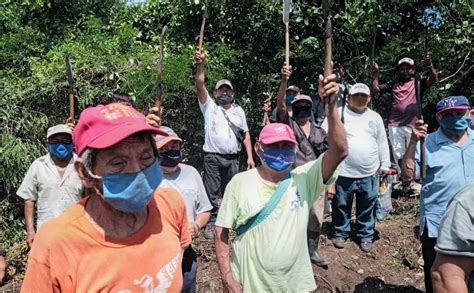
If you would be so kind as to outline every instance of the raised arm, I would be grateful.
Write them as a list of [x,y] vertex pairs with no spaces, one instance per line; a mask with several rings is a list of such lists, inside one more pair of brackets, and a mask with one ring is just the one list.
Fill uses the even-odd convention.
[[374,62],[372,66],[372,89],[375,94],[380,93],[379,82],[380,73],[378,64]]
[[201,50],[197,49],[195,54],[195,58],[197,66],[196,77],[196,85],[198,93],[198,97],[201,104],[205,103],[208,95],[209,95],[207,90],[205,86],[205,70],[204,66],[205,60],[205,53],[204,49]]
[[416,147],[418,142],[421,138],[425,138],[427,134],[427,124],[424,124],[423,120],[417,120],[412,130],[411,138],[401,164],[400,166],[401,170],[401,177],[404,182],[409,182],[415,179],[415,158]]
[[319,75],[319,85],[318,90],[320,96],[327,105],[327,117],[326,117],[328,125],[327,137],[328,143],[328,148],[322,160],[322,174],[324,182],[327,182],[342,161],[348,154],[348,148],[345,129],[338,112],[337,105],[337,95],[339,87],[336,81],[336,74],[332,74],[326,77]]
[[277,95],[277,118],[278,122],[282,122],[284,119],[287,113],[286,101],[286,90],[288,86],[288,81],[292,73],[292,69],[291,65],[287,65],[285,62],[281,70],[281,80],[279,88]]
[[429,52],[425,57],[425,66],[428,70],[428,77],[426,83],[427,88],[431,87],[438,79],[437,71],[436,70],[433,66]]

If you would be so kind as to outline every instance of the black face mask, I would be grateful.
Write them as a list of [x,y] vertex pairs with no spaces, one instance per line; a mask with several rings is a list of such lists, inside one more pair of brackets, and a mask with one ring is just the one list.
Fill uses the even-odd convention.
[[298,119],[299,118],[309,118],[311,115],[311,106],[302,106],[304,107],[298,106],[293,106],[292,111],[293,109],[293,117]]
[[174,167],[178,165],[182,160],[182,155],[181,150],[175,150],[171,149],[173,150],[169,150],[161,152],[160,151],[161,159],[160,165],[166,167]]
[[224,95],[225,96],[219,96],[217,99],[217,103],[222,106],[230,105],[229,104],[233,102],[233,97]]
[[399,73],[398,75],[398,79],[403,82],[406,82],[410,80],[411,79],[411,75],[406,73]]

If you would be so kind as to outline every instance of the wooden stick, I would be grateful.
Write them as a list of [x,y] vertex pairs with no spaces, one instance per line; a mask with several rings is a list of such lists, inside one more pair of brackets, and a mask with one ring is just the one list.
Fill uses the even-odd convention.
[[289,26],[290,25],[286,24],[285,41],[285,60],[286,66],[289,66],[290,63],[289,62],[290,49],[289,38]]

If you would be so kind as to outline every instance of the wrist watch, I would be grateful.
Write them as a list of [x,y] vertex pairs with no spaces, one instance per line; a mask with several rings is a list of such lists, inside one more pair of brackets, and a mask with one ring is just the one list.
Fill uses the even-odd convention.
[[0,249],[0,256],[5,257],[6,257],[6,251],[2,249],[1,251]]

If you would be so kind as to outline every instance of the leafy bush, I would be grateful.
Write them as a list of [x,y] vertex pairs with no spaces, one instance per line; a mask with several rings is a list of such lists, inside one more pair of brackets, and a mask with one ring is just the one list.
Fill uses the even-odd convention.
[[[106,103],[111,100],[112,93],[117,91],[131,93],[137,108],[144,113],[153,104],[156,90],[156,67],[161,28],[167,23],[168,31],[165,41],[165,59],[162,79],[164,87],[164,123],[174,128],[184,140],[184,151],[187,162],[200,167],[203,138],[203,119],[198,107],[194,79],[194,55],[204,3],[200,1],[144,1],[145,4],[134,6],[132,1],[58,1],[34,0],[30,1],[5,1],[0,7],[0,120],[0,177],[0,240],[8,249],[25,238],[22,205],[15,193],[30,163],[45,152],[45,134],[48,127],[65,121],[68,115],[67,82],[65,74],[64,54],[72,51],[77,111],[98,103]],[[425,118],[431,126],[435,126],[434,113],[435,101],[449,94],[464,94],[472,99],[472,43],[473,9],[467,2],[426,4],[352,0],[338,2],[331,8],[334,30],[334,59],[336,66],[343,65],[346,71],[346,79],[349,83],[360,82],[370,83],[370,64],[375,60],[381,67],[381,80],[386,81],[394,76],[394,62],[401,56],[409,55],[417,62],[419,71],[425,71],[422,65],[426,43],[441,79],[426,96],[424,107]],[[262,117],[260,107],[263,100],[269,97],[275,97],[279,82],[279,73],[284,57],[284,27],[281,21],[281,2],[274,0],[251,0],[235,1],[218,0],[209,1],[205,45],[208,55],[206,69],[208,89],[212,89],[216,81],[222,78],[231,78],[236,89],[236,100],[246,111],[252,137],[257,137]],[[293,1],[293,9],[290,16],[291,62],[294,72],[291,83],[300,85],[306,93],[315,94],[317,73],[322,72],[324,56],[322,32],[324,21],[321,7],[309,1]],[[373,108],[386,117],[390,103],[389,96],[374,97]],[[423,18],[426,8],[440,12],[442,20],[431,28]]]

